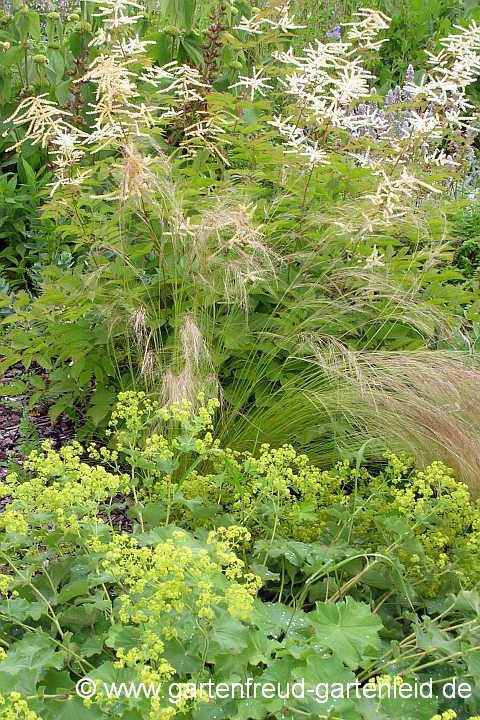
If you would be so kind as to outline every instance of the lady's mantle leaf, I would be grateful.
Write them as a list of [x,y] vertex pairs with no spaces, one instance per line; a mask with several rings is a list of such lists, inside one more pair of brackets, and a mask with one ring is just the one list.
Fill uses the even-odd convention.
[[54,642],[46,635],[40,632],[27,634],[23,639],[15,643],[7,653],[7,657],[0,665],[0,692],[3,696],[14,691],[19,692],[24,695],[36,695],[36,684],[50,668],[61,669],[64,664],[66,653],[58,650]]
[[316,610],[308,615],[308,619],[314,626],[316,630],[316,641],[332,650],[342,661],[352,669],[356,669],[366,657],[371,657],[371,649],[377,650],[381,644],[378,634],[383,625],[380,619],[372,613],[368,605],[354,600],[347,597],[344,603],[326,602],[316,602]]

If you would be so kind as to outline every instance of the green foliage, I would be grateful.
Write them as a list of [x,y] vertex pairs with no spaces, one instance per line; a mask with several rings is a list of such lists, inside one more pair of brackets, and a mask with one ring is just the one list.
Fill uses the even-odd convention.
[[447,36],[452,30],[452,25],[472,19],[471,11],[466,16],[464,4],[459,0],[437,0],[427,3],[416,0],[409,0],[399,3],[386,0],[382,7],[393,19],[387,34],[388,42],[381,50],[381,63],[383,67],[379,75],[381,83],[391,85],[403,81],[406,74],[408,65],[412,64],[415,72],[424,65],[425,51],[438,52],[440,48],[438,39]]
[[26,232],[24,217],[32,214],[32,199],[27,193],[19,194],[17,187],[17,177],[13,174],[7,173],[0,176],[0,188],[1,216],[0,237],[4,247],[8,242],[16,245],[25,238]]
[[[313,41],[317,38],[321,40],[326,37],[326,33],[330,31],[341,23],[350,20],[353,14],[362,3],[359,3],[355,0],[326,0],[320,4],[310,0],[301,0],[290,6],[296,14],[297,23],[305,26],[304,31],[296,37],[292,38],[292,43],[296,50],[300,42]],[[261,5],[264,3],[257,3]]]
[[[217,402],[200,399],[196,414],[187,404],[161,408],[140,393],[121,395],[111,425],[112,447],[90,448],[91,461],[82,460],[83,448],[75,442],[56,453],[48,442],[25,462],[26,477],[9,474],[0,491],[12,500],[0,517],[2,572],[0,576],[0,689],[3,699],[0,717],[53,718],[72,715],[80,720],[103,717],[200,719],[212,715],[235,720],[264,720],[272,714],[299,713],[323,717],[368,720],[373,714],[407,720],[429,719],[453,706],[461,718],[479,712],[478,694],[452,700],[441,688],[452,675],[468,681],[480,661],[479,636],[480,598],[474,590],[461,589],[465,579],[452,558],[432,601],[416,591],[411,568],[400,559],[400,552],[420,551],[421,538],[469,510],[464,488],[439,466],[422,476],[409,463],[390,456],[388,468],[378,475],[343,465],[329,474],[341,498],[334,503],[317,482],[322,520],[299,510],[297,530],[310,528],[311,542],[290,540],[283,532],[283,487],[303,487],[300,476],[286,465],[303,462],[291,449],[272,451],[269,456],[235,458],[211,440],[211,423]],[[344,695],[347,684],[366,689],[380,685],[434,683],[435,693],[421,697],[374,695]],[[229,483],[238,498],[249,489],[253,504],[243,518],[263,539],[253,539],[248,529],[235,521],[244,511],[227,499],[231,516],[217,514]],[[207,688],[252,683],[275,683],[267,696],[206,696]],[[478,566],[480,528],[465,527],[462,559],[467,574]],[[114,509],[126,505],[135,520],[130,533],[119,532],[112,521]],[[209,477],[217,482],[217,502],[212,504],[206,484],[196,473],[223,463],[223,472]],[[96,692],[82,702],[74,687],[81,676],[96,684]],[[189,531],[190,518],[201,519],[201,511],[215,523],[215,529]],[[410,492],[423,493],[427,503],[412,511],[407,501]],[[143,683],[153,690],[133,694],[129,685]],[[196,502],[182,493],[197,482]],[[175,524],[161,512],[167,506],[175,516]],[[285,696],[285,688],[296,683],[298,692]],[[316,469],[305,465],[305,474],[318,478]],[[157,511],[145,501],[155,495]],[[337,694],[327,695],[327,683]]]
[[[461,269],[465,276],[473,279],[478,274],[478,270],[480,266],[480,211],[478,203],[472,202],[465,207],[453,214],[451,218],[453,234],[455,238],[455,264]],[[478,278],[473,287],[478,290]]]
[[[44,269],[51,265],[67,270],[73,265],[74,259],[69,245],[60,241],[52,232],[52,223],[39,221],[39,195],[45,187],[48,177],[40,171],[36,173],[23,156],[21,162],[22,174],[6,173],[0,175],[0,271],[4,280],[12,290],[35,291],[42,280]],[[26,184],[19,184],[22,179]]]
[[[403,0],[399,3],[394,0],[379,0],[374,4],[393,19],[385,36],[389,40],[381,48],[378,59],[374,64],[380,87],[379,91],[383,94],[397,84],[402,84],[405,79],[408,66],[412,65],[417,78],[421,78],[425,61],[425,50],[437,54],[441,48],[439,40],[454,31],[455,25],[464,27],[473,20],[479,22],[480,14],[477,3],[466,0],[436,0],[426,3],[419,0]],[[478,100],[478,81],[469,90],[469,94]]]

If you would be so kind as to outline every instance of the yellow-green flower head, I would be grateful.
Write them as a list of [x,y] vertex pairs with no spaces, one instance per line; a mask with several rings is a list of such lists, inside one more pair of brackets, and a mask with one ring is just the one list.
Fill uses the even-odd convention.
[[[119,617],[122,622],[142,623],[150,633],[145,646],[117,655],[117,662],[129,667],[139,661],[146,662],[154,656],[160,658],[163,651],[162,641],[153,631],[153,626],[157,627],[160,619],[163,625],[162,633],[165,638],[174,637],[176,633],[176,619],[187,607],[199,620],[208,624],[214,620],[217,607],[222,606],[231,614],[242,618],[248,616],[261,581],[256,576],[244,572],[244,564],[229,547],[226,542],[218,542],[212,537],[212,549],[194,549],[189,546],[189,536],[181,531],[175,531],[172,537],[154,547],[139,547],[135,539],[126,534],[115,534],[102,564],[103,570],[121,582],[126,591],[119,599],[120,603]],[[250,535],[244,528],[236,527],[231,534],[234,543]],[[164,671],[170,673],[171,669],[165,665]]]
[[[456,712],[454,710],[450,709],[450,710],[445,711],[440,714],[437,714],[432,717],[431,720],[454,720],[457,716]],[[468,719],[471,720],[473,719]]]
[[23,699],[20,693],[16,692],[12,692],[6,696],[0,696],[0,720],[42,720],[34,711],[29,708],[27,700]]

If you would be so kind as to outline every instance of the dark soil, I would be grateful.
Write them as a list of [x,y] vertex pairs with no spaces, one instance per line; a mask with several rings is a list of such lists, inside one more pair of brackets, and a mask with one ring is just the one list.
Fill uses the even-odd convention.
[[[57,449],[74,437],[74,427],[72,421],[63,414],[53,425],[48,415],[48,406],[41,406],[26,414],[27,398],[21,395],[17,395],[13,397],[5,396],[0,397],[0,480],[4,478],[7,473],[7,465],[9,460],[22,464],[25,457],[32,448],[34,442],[41,442],[46,439],[51,439]],[[8,374],[0,379],[0,384],[8,383],[20,377],[23,367],[19,365],[11,368]]]
[[[48,415],[49,405],[37,407],[32,411],[25,413],[28,400],[25,396],[0,396],[0,482],[5,477],[15,463],[22,465],[26,457],[32,449],[38,448],[41,442],[47,439],[52,441],[53,445],[57,450],[75,437],[75,428],[71,419],[65,415],[61,415],[53,424]],[[113,500],[109,514],[113,525],[118,530],[132,532],[132,520],[126,515],[131,503],[131,499],[120,496],[116,496]],[[0,379],[0,384],[7,383],[16,378],[21,377],[22,365],[12,368],[9,374]],[[9,497],[0,498],[0,514],[11,499]],[[108,513],[102,513],[98,516],[108,523]],[[85,462],[91,462],[86,455]]]

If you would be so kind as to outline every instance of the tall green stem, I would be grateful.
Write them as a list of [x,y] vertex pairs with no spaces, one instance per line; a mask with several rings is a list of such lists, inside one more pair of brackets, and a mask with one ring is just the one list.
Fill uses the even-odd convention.
[[28,88],[29,83],[28,68],[28,50],[25,46],[24,51],[24,58],[25,78],[25,88]]

